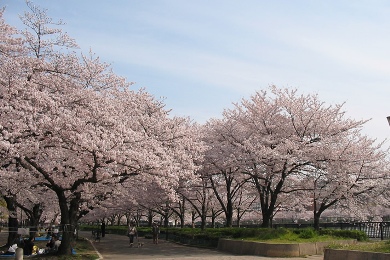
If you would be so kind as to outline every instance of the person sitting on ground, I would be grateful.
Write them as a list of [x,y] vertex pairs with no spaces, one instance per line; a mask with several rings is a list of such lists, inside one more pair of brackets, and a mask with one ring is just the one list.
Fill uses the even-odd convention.
[[12,245],[11,245],[6,252],[1,255],[15,255],[16,250],[18,247],[16,243]]
[[53,250],[54,246],[56,239],[55,241],[55,236],[52,236],[50,241],[46,244],[46,252],[54,251]]
[[32,236],[30,236],[29,239],[24,242],[24,245],[23,249],[24,255],[31,255],[33,253],[34,241],[34,237]]
[[35,245],[33,246],[32,255],[37,255],[38,254],[40,250],[38,246]]
[[46,229],[47,235],[46,237],[49,238],[52,236],[53,232],[52,227],[51,229],[51,225],[50,227]]
[[55,236],[55,240],[54,244],[53,251],[57,252],[61,244],[61,242],[57,236]]

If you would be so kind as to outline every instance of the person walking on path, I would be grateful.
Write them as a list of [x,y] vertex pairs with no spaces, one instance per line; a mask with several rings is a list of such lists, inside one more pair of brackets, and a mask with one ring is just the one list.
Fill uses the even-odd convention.
[[131,222],[128,228],[129,245],[131,248],[133,245],[134,241],[134,237],[137,237],[138,240],[138,238],[137,230],[134,224],[134,223]]
[[105,223],[106,222],[102,221],[101,226],[101,236],[104,237],[105,237]]
[[158,238],[160,231],[160,229],[156,222],[154,222],[152,228],[153,244],[158,244]]

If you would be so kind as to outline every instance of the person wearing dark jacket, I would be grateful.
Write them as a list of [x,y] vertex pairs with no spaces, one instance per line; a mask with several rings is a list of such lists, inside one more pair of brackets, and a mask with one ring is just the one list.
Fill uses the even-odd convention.
[[101,236],[104,237],[105,237],[105,222],[103,221],[101,225]]
[[30,237],[29,239],[24,242],[24,246],[23,249],[24,255],[31,255],[33,251],[34,243],[34,237]]
[[54,246],[55,244],[55,240],[56,242],[55,236],[52,236],[50,241],[46,244],[46,248],[47,252],[53,251]]

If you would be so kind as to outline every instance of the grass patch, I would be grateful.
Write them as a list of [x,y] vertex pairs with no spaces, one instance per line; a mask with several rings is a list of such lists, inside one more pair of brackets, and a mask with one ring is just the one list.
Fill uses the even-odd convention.
[[[72,260],[79,259],[92,260],[97,259],[99,258],[95,251],[95,250],[89,241],[83,238],[79,238],[74,242],[74,246],[73,247],[77,254],[73,255],[62,256],[50,255],[39,255],[33,258],[41,259],[60,260]],[[44,248],[47,242],[45,242],[42,246]]]
[[317,231],[311,228],[293,229],[280,228],[276,229],[258,228],[232,228],[204,229],[206,230],[188,228],[178,229],[173,228],[166,230],[162,229],[162,231],[178,236],[196,239],[209,239],[226,238],[275,243],[288,243],[311,242],[328,241],[344,239],[355,239],[359,241],[367,241],[368,239],[366,234],[362,231],[348,230],[325,230]]
[[268,230],[264,230],[254,237],[246,238],[241,239],[252,241],[264,242],[271,243],[300,243],[317,242],[321,242],[338,240],[347,239],[352,239],[348,237],[333,236],[325,234],[321,234],[313,229],[308,228],[306,229],[282,229],[274,230],[270,229]]
[[386,241],[380,241],[360,242],[356,243],[358,244],[348,245],[332,245],[328,248],[334,249],[353,250],[370,252],[385,253],[390,253],[390,240]]
[[350,238],[355,239],[358,241],[368,241],[368,237],[366,233],[362,231],[354,230],[347,230],[329,229],[325,229],[318,231],[320,235],[327,235],[335,237],[341,237],[346,238],[346,237]]

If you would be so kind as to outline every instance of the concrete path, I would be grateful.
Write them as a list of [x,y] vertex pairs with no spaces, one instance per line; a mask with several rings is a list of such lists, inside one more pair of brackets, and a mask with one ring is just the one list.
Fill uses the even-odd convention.
[[[130,248],[128,238],[122,235],[107,234],[100,242],[94,242],[90,232],[80,232],[80,236],[84,237],[90,240],[92,244],[95,248],[101,260],[126,260],[130,259],[135,260],[144,260],[148,259],[159,260],[228,260],[323,260],[323,256],[309,256],[305,258],[275,258],[255,256],[239,255],[234,255],[210,249],[205,249],[180,245],[175,243],[165,241],[164,239],[160,239],[159,244],[154,246],[151,239],[141,239],[139,240],[145,244],[140,248],[136,247]],[[8,234],[7,232],[0,232],[0,244],[5,245]]]
[[[143,260],[147,259],[162,260],[178,259],[189,260],[284,260],[288,259],[295,260],[323,260],[323,256],[309,256],[305,258],[275,258],[255,256],[249,256],[245,255],[239,256],[217,251],[217,250],[198,248],[185,246],[170,242],[160,239],[159,244],[154,246],[151,239],[140,239],[140,242],[144,243],[143,247],[134,247],[130,248],[128,238],[122,235],[107,234],[100,242],[92,242],[95,248],[100,255],[100,259],[109,260],[125,260],[129,259],[136,260]],[[82,236],[92,240],[91,232],[80,232],[80,236]]]

